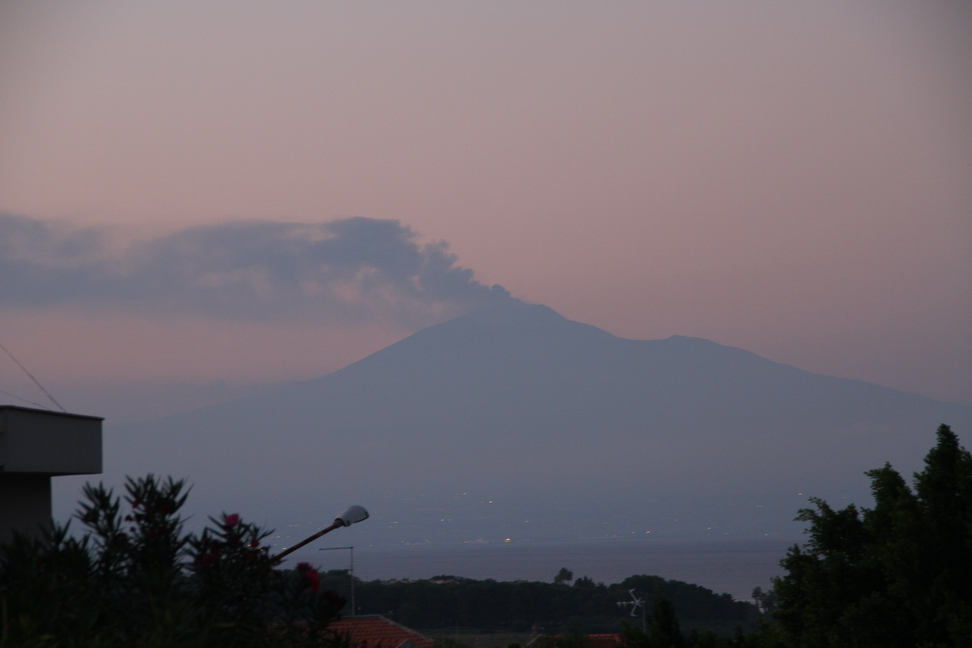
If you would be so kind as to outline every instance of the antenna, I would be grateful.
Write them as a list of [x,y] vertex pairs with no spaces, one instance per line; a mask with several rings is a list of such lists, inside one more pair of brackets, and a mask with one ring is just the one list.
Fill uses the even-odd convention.
[[355,609],[354,580],[354,546],[348,546],[346,547],[331,547],[318,549],[319,551],[338,550],[343,550],[347,549],[350,550],[350,570],[349,570],[351,582],[351,616],[354,617],[356,612]]
[[14,355],[0,342],[0,347],[33,382],[37,386],[62,412],[66,413],[66,411],[62,405],[55,399],[47,389],[43,387],[40,383]]
[[629,594],[631,597],[632,601],[620,601],[616,603],[618,607],[622,608],[630,606],[631,608],[630,616],[634,617],[638,616],[636,612],[639,608],[642,610],[641,619],[642,617],[642,628],[643,632],[646,632],[646,628],[644,599],[643,599],[635,595],[635,589],[630,589]]
[[37,407],[41,409],[48,409],[47,406],[6,391],[0,389],[0,394],[11,397]]

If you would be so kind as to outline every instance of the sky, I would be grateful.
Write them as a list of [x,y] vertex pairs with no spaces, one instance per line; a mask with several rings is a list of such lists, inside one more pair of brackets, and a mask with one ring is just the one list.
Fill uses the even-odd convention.
[[[320,377],[429,325],[508,294],[631,339],[701,336],[819,373],[853,378],[972,405],[972,9],[966,2],[885,0],[880,2],[531,2],[116,1],[0,0],[0,342],[68,409],[117,421],[147,418],[233,396],[269,383]],[[0,399],[20,405],[50,402],[9,357],[0,357]]]

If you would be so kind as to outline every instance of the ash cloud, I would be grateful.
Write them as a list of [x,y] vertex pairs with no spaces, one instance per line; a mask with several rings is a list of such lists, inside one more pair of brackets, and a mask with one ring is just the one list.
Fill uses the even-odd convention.
[[511,296],[500,285],[486,286],[475,279],[472,270],[461,267],[445,242],[419,244],[416,233],[398,221],[355,217],[314,224],[247,221],[187,228],[163,237],[118,245],[104,228],[68,229],[46,221],[0,214],[0,308],[69,305],[133,309],[151,314],[188,314],[203,317],[257,321],[308,321],[332,324],[353,324],[378,320],[418,326]]

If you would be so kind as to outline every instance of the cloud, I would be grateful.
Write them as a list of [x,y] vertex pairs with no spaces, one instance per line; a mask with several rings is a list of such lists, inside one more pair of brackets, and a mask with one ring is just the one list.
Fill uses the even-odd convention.
[[118,245],[105,228],[72,229],[22,216],[0,215],[0,307],[73,305],[130,309],[151,314],[172,314],[255,321],[307,321],[343,325],[374,321],[417,325],[470,310],[486,302],[510,298],[501,285],[487,286],[474,279],[472,270],[461,267],[445,242],[419,244],[416,233],[398,221],[356,217],[315,224],[250,221],[187,228],[163,237]]

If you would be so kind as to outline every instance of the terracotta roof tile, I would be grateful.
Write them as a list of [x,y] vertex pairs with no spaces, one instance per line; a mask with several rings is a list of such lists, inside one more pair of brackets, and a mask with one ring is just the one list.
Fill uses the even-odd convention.
[[617,646],[623,646],[622,638],[620,634],[590,634],[588,636],[590,640],[590,648],[614,648]]
[[410,642],[421,648],[433,648],[433,640],[417,632],[379,615],[362,615],[364,616],[345,617],[330,624],[329,629],[348,636],[352,648],[397,648],[404,642]]

